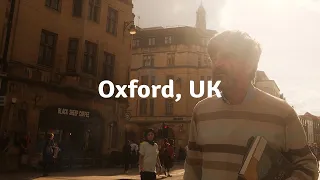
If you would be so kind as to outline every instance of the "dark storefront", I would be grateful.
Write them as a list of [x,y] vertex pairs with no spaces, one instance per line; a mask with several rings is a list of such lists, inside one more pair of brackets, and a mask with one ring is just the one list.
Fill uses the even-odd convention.
[[38,142],[40,137],[49,133],[55,133],[55,140],[62,148],[62,152],[68,152],[74,156],[82,157],[85,154],[83,153],[92,152],[88,154],[96,155],[101,153],[101,149],[103,134],[103,122],[98,112],[90,110],[78,108],[70,107],[50,107],[41,111],[39,120],[38,133]]

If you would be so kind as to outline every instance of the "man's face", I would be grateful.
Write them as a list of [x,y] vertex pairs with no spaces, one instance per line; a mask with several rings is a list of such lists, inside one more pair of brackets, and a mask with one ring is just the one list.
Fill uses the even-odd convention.
[[213,82],[220,80],[221,82],[220,86],[219,87],[220,90],[225,90],[238,87],[242,85],[243,84],[247,84],[248,81],[250,81],[250,73],[255,70],[254,69],[251,65],[250,67],[247,60],[242,56],[231,48],[229,49],[228,47],[224,47],[217,50],[214,54],[210,54],[210,57],[212,61],[213,78],[212,79]]

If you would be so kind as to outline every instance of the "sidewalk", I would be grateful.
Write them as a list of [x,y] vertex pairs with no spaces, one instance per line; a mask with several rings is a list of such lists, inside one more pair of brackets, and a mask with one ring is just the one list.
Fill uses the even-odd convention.
[[[50,174],[50,176],[46,177],[41,177],[41,173],[32,172],[26,173],[16,173],[0,174],[0,179],[7,180],[63,180],[117,180],[125,180],[129,179],[131,180],[136,179],[140,179],[139,173],[137,168],[131,169],[127,175],[123,173],[123,169],[121,168],[107,168],[103,169],[83,169],[73,170],[62,172],[58,172]],[[175,177],[180,176],[183,174],[183,165],[180,164],[182,163],[177,163],[174,167],[171,174]],[[162,176],[158,176],[158,178],[163,179],[164,177]],[[175,178],[165,178],[168,179],[177,179]]]

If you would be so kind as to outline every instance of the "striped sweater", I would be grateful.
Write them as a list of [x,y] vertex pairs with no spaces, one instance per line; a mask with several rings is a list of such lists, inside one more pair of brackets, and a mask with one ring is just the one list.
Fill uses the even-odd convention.
[[185,164],[185,169],[184,180],[237,180],[239,170],[245,154],[247,150],[246,146],[249,138],[258,135],[263,136],[269,141],[270,145],[280,151],[295,165],[295,169],[291,176],[288,180],[318,180],[318,173],[317,162],[307,145],[305,133],[296,113],[286,102],[265,93],[256,88],[251,87],[244,101],[239,105],[230,105],[222,98],[213,97],[202,100],[195,107],[193,113],[193,117],[190,124],[189,138],[187,156]]

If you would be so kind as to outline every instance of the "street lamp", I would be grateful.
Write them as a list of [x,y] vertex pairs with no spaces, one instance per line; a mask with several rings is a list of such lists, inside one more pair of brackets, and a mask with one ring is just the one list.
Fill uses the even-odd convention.
[[137,31],[136,30],[136,26],[134,25],[134,21],[125,21],[124,24],[123,33],[123,37],[124,35],[126,30],[128,30],[131,35],[135,35]]

